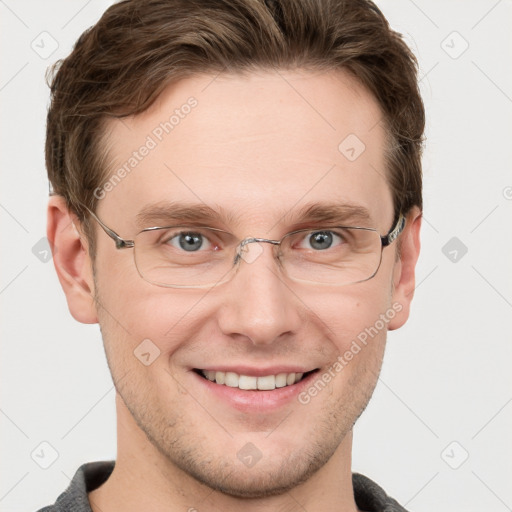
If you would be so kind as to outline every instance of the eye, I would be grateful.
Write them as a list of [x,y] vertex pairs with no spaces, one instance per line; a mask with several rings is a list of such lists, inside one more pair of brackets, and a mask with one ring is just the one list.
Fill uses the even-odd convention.
[[166,236],[162,241],[162,243],[170,245],[177,249],[181,249],[187,252],[196,252],[203,248],[204,249],[209,249],[212,245],[205,235],[199,232],[189,231],[182,231]]
[[304,239],[303,244],[309,244],[309,247],[300,246],[301,248],[312,249],[321,251],[346,242],[343,236],[331,230],[322,230],[320,231],[308,232]]

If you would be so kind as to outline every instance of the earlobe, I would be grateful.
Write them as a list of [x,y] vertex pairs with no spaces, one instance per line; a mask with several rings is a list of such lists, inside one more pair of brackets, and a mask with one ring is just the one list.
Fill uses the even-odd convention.
[[407,217],[407,222],[405,230],[400,237],[401,242],[400,257],[394,264],[393,281],[392,302],[394,309],[398,312],[388,325],[388,329],[392,330],[400,328],[407,320],[409,316],[411,302],[414,295],[415,285],[415,269],[420,251],[420,236],[421,220],[422,214],[418,207],[414,207]]
[[47,214],[47,237],[52,248],[53,260],[58,277],[66,297],[69,309],[73,317],[79,322],[89,324],[98,322],[96,309],[94,301],[94,283],[92,271],[92,263],[89,256],[87,243],[84,236],[81,236],[76,225],[77,219],[69,210],[63,197],[55,195],[50,197]]

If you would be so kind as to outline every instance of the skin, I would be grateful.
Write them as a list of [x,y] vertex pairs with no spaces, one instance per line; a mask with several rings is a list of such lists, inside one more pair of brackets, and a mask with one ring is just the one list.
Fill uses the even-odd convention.
[[[386,329],[382,329],[307,405],[294,400],[267,413],[238,410],[208,391],[191,369],[220,366],[227,362],[257,366],[295,364],[325,372],[356,337],[396,303],[402,308],[386,326],[392,331],[405,324],[414,290],[414,269],[419,253],[420,211],[413,208],[401,237],[401,258],[396,257],[396,242],[384,250],[378,275],[368,281],[343,287],[325,287],[292,282],[280,273],[269,244],[251,264],[243,262],[232,280],[209,291],[161,288],[142,280],[135,267],[131,248],[117,251],[111,239],[98,228],[95,272],[79,224],[59,196],[49,198],[48,237],[58,249],[53,259],[73,317],[82,323],[100,323],[108,362],[117,391],[118,453],[115,469],[107,482],[89,495],[93,510],[236,510],[261,511],[265,510],[356,511],[351,480],[352,427],[370,399],[379,374],[386,341]],[[394,221],[392,197],[385,177],[384,146],[385,135],[380,108],[374,98],[345,72],[262,72],[246,75],[194,76],[169,87],[149,110],[139,116],[107,123],[105,139],[113,172],[145,141],[148,134],[193,95],[199,104],[98,204],[97,215],[124,238],[131,238],[139,231],[134,218],[144,206],[163,200],[185,200],[227,210],[239,223],[224,227],[242,239],[247,235],[278,239],[294,227],[294,213],[307,202],[355,203],[369,209],[372,226],[385,235]],[[341,154],[337,145],[352,132],[366,144],[366,150],[352,163]],[[132,353],[148,337],[162,353],[149,367],[142,364]],[[253,467],[246,467],[236,453],[250,441],[263,456]]]

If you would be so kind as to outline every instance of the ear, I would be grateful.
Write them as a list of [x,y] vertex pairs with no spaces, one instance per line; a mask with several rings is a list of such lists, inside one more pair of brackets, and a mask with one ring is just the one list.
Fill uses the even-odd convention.
[[420,233],[422,213],[418,207],[414,207],[407,216],[405,229],[400,236],[400,255],[394,265],[392,299],[392,303],[397,305],[396,309],[397,313],[393,319],[388,323],[388,329],[392,330],[400,328],[408,320],[410,309],[410,304],[414,295],[415,285],[415,269],[420,251]]
[[47,235],[53,254],[53,260],[58,277],[66,297],[71,315],[79,322],[89,324],[98,322],[96,309],[94,301],[94,283],[92,269],[92,263],[89,256],[87,243],[84,235],[78,231],[79,224],[76,216],[68,210],[65,200],[61,195],[50,196],[47,214]]

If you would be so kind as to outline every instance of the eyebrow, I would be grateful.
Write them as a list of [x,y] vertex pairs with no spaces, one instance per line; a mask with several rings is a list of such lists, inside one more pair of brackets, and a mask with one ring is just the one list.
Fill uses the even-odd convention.
[[[173,223],[209,226],[213,224],[218,224],[229,230],[231,226],[240,226],[241,216],[235,212],[230,212],[218,205],[215,209],[203,203],[173,202],[165,201],[143,207],[136,217],[136,223],[141,229],[149,227],[169,225]],[[309,203],[303,206],[297,211],[280,211],[279,221],[275,224],[283,224],[288,223],[293,224],[292,229],[299,229],[302,225],[312,223],[317,224],[321,223],[328,224],[349,225],[368,224],[371,220],[371,216],[367,208],[359,205],[335,203]]]
[[136,216],[136,223],[139,227],[143,228],[156,223],[166,223],[170,222],[202,224],[206,225],[220,221],[227,224],[236,224],[237,220],[235,216],[221,207],[216,210],[203,203],[165,202],[161,202],[154,204],[145,206]]
[[366,224],[371,221],[371,215],[367,208],[362,206],[353,204],[329,203],[308,203],[295,213],[291,211],[284,216],[282,220],[292,217],[296,218],[296,223],[319,223],[344,225],[357,223]]

